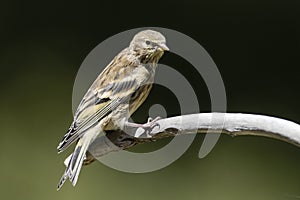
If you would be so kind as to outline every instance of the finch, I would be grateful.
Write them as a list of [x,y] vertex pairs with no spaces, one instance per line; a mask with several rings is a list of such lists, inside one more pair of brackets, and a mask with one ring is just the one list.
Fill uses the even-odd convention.
[[128,119],[144,101],[151,90],[155,72],[159,59],[163,56],[164,52],[169,50],[167,46],[165,37],[159,32],[151,30],[145,30],[136,34],[128,47],[121,51],[108,65],[97,78],[91,86],[81,101],[74,116],[73,122],[57,148],[59,153],[68,148],[72,143],[77,142],[75,149],[68,161],[66,169],[58,185],[57,190],[61,188],[67,178],[71,181],[72,185],[75,186],[84,160],[89,146],[97,137],[100,133],[104,133],[105,131],[122,129],[126,124],[131,125],[137,125],[128,122]]

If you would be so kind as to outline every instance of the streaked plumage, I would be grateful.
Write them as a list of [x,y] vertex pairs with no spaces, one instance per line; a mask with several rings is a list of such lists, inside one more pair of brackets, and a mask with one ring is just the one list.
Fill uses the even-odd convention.
[[148,95],[151,89],[157,63],[165,51],[168,50],[164,36],[158,32],[150,30],[142,31],[135,35],[128,48],[121,51],[103,71],[98,77],[89,89],[83,98],[74,116],[74,120],[70,128],[56,149],[61,152],[68,148],[71,144],[77,141],[77,144],[66,169],[58,185],[59,190],[68,177],[74,186],[75,185],[86,153],[89,146],[101,132],[109,130],[116,130],[122,128],[130,116],[144,101]]

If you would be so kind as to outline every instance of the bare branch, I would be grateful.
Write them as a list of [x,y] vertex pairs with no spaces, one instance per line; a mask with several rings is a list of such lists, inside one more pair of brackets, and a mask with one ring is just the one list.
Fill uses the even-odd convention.
[[[300,147],[300,125],[290,121],[278,118],[267,116],[250,114],[228,113],[201,113],[199,114],[193,114],[174,117],[159,120],[154,128],[150,130],[147,130],[140,128],[127,128],[125,132],[121,131],[108,132],[106,138],[105,136],[97,138],[95,142],[90,146],[88,154],[84,164],[88,164],[96,158],[98,158],[110,152],[129,148],[137,144],[154,141],[161,138],[193,133],[224,133],[233,136],[245,135],[262,136],[268,137],[284,141]],[[148,131],[148,136],[140,133],[145,133]]]

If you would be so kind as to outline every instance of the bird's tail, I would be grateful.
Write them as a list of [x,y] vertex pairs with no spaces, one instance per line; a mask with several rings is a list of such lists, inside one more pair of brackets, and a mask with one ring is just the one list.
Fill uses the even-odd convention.
[[85,160],[85,155],[89,146],[94,139],[95,138],[87,134],[88,135],[84,135],[78,142],[72,155],[66,160],[67,164],[67,167],[62,177],[59,182],[58,187],[57,185],[57,190],[59,190],[62,186],[68,177],[72,183],[73,186],[75,186],[77,182],[78,178],[83,162],[84,158]]

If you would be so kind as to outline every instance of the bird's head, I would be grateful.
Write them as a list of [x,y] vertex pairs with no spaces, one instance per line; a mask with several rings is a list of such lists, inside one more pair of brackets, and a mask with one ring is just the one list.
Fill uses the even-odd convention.
[[146,53],[150,53],[155,55],[157,54],[161,56],[162,56],[163,52],[165,51],[169,51],[169,49],[166,44],[166,40],[164,36],[160,33],[156,31],[150,30],[145,30],[136,34],[132,40],[130,44],[130,47],[138,51],[142,51]]

